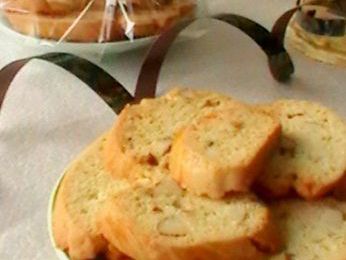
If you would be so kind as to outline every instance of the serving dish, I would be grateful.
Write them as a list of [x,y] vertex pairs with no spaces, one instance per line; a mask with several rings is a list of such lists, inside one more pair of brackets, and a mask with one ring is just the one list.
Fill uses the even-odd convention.
[[62,174],[62,175],[58,180],[53,189],[49,199],[49,202],[47,215],[48,229],[50,241],[59,260],[68,260],[70,259],[65,252],[64,252],[57,247],[53,236],[52,225],[52,217],[56,196],[63,178],[64,176],[64,174]]

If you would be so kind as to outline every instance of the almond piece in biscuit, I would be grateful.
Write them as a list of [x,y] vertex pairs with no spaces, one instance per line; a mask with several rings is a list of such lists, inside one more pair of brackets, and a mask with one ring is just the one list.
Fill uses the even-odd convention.
[[103,234],[109,242],[134,259],[161,260],[173,260],[177,259],[184,260],[196,259],[205,260],[209,259],[226,260],[255,260],[266,259],[266,253],[275,252],[281,244],[268,208],[257,200],[253,195],[248,194],[231,196],[220,200],[215,200],[205,197],[196,196],[181,189],[166,173],[161,173],[167,177],[155,185],[151,183],[135,186],[131,189],[115,194],[108,202],[102,213],[101,229]]

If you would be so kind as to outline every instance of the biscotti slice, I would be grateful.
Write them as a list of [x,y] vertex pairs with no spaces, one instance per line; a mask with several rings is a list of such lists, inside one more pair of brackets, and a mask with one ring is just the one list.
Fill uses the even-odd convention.
[[172,140],[176,132],[192,121],[198,114],[235,103],[231,98],[210,92],[184,89],[174,89],[167,94],[159,98],[142,100],[140,104],[131,105],[126,107],[119,116],[117,121],[112,130],[108,141],[105,146],[105,159],[107,169],[116,177],[127,178],[127,180],[137,179],[137,175],[131,173],[133,172],[141,174],[143,171],[132,169],[143,165],[168,167],[168,161],[163,159],[169,152],[171,148]]
[[267,114],[259,110],[243,105],[235,105],[230,108],[218,110],[205,114],[189,125],[178,134],[173,143],[170,155],[170,162],[169,166],[171,175],[181,186],[198,195],[207,195],[212,198],[219,198],[224,196],[226,192],[235,191],[248,191],[254,180],[263,169],[264,164],[269,154],[278,143],[280,135],[281,127],[278,120]]
[[108,250],[108,243],[100,232],[97,227],[97,219],[99,210],[104,206],[104,203],[110,191],[115,192],[126,187],[126,183],[116,180],[112,180],[111,176],[104,171],[101,155],[106,138],[106,134],[94,143],[75,161],[70,166],[65,173],[64,177],[58,191],[54,205],[52,224],[53,234],[57,247],[64,251],[69,255],[71,259],[85,260],[93,259],[105,253],[108,259],[116,260],[125,259],[123,254],[117,251],[117,249]]
[[273,214],[278,222],[283,240],[286,246],[280,257],[269,259],[305,260],[315,260],[319,259],[334,260],[346,260],[346,203],[330,199],[324,199],[319,201],[309,202],[297,200],[284,200],[280,202],[274,203],[271,207]]
[[269,212],[268,208],[262,204],[252,195],[236,195],[220,200],[214,200],[206,197],[196,196],[181,189],[179,185],[166,174],[166,178],[156,185],[152,185],[150,181],[141,180],[141,185],[136,185],[130,190],[124,191],[113,196],[104,208],[101,227],[104,236],[115,246],[133,258],[140,260],[170,260],[177,259],[181,260],[200,259],[231,260],[262,259],[266,256],[265,252],[271,252],[277,250],[280,242]]
[[262,190],[271,197],[287,196],[291,189],[296,191],[299,195],[307,199],[314,199],[322,196],[329,192],[337,186],[346,172],[346,127],[345,122],[330,110],[316,103],[306,101],[285,100],[274,103],[270,109],[277,115],[281,122],[282,128],[281,144],[266,167],[264,174],[260,175],[259,182]]

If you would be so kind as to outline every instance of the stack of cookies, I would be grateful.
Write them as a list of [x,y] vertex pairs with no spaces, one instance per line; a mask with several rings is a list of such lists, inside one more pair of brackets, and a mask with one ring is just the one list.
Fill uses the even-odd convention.
[[161,97],[142,100],[139,104],[129,105],[123,110],[113,128],[88,148],[67,170],[58,190],[53,211],[53,233],[57,246],[63,250],[73,259],[131,259],[146,260],[169,259],[298,259],[346,259],[346,203],[342,201],[346,196],[346,127],[345,122],[329,109],[312,102],[292,100],[282,100],[268,105],[250,105],[217,93],[184,89],[176,89]]

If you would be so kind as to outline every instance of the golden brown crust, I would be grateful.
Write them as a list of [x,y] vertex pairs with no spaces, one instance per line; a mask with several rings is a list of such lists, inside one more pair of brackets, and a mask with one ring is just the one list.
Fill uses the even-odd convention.
[[[137,179],[138,177],[130,172],[142,173],[136,170],[138,166],[145,165],[154,166],[159,163],[161,167],[168,168],[168,156],[174,136],[179,130],[192,120],[199,114],[203,112],[228,106],[234,103],[239,103],[228,97],[219,94],[206,91],[200,91],[185,89],[176,89],[161,97],[156,99],[145,99],[139,104],[128,106],[124,109],[119,116],[117,121],[111,131],[109,140],[106,144],[104,155],[107,169],[111,172],[114,177],[125,178],[130,181]],[[142,132],[136,134],[133,132]],[[136,145],[132,144],[136,141]]]
[[272,215],[270,211],[268,211],[262,229],[255,233],[252,239],[252,240],[255,244],[257,248],[263,252],[268,253],[278,252],[278,250],[282,249],[284,242],[278,231],[278,227],[277,222]]
[[[192,195],[181,190],[168,176],[166,184],[154,185],[150,184],[148,189],[146,182],[140,182],[131,188],[115,195],[109,200],[100,215],[100,229],[109,242],[134,259],[152,260],[163,259],[171,260],[176,259],[228,259],[264,259],[267,254],[277,252],[281,245],[281,241],[269,211],[257,201],[255,197],[250,195],[239,195],[231,196],[223,201],[217,201]],[[226,219],[231,222],[222,224]],[[234,213],[235,209],[240,210]],[[244,228],[239,227],[243,224]]]
[[127,256],[122,253],[116,248],[113,246],[109,244],[106,251],[104,255],[105,259],[106,260],[131,260],[131,258]]
[[122,136],[121,134],[124,130],[124,125],[125,119],[131,111],[129,105],[123,109],[111,131],[107,142],[105,146],[104,153],[105,167],[111,172],[113,176],[123,178],[130,180],[131,176],[132,168],[137,165],[133,157],[127,156],[124,152],[122,148]]
[[266,259],[269,252],[276,252],[281,245],[281,238],[278,236],[276,228],[272,224],[266,221],[261,230],[254,234],[252,238],[244,237],[222,242],[205,244],[199,246],[189,247],[173,247],[169,249],[163,247],[155,240],[154,236],[150,237],[143,234],[140,230],[136,230],[136,224],[120,214],[105,216],[101,228],[102,232],[110,243],[117,246],[120,250],[126,253],[135,259],[160,260],[172,260],[177,259],[184,260],[197,259],[204,260],[215,259],[216,256],[218,260],[255,260]]
[[[83,192],[80,190],[85,186],[79,184],[85,180],[86,182],[88,178],[92,179],[95,185],[104,183],[112,179],[107,176],[102,180],[98,176],[104,174],[101,170],[93,176],[88,177],[93,169],[102,169],[104,166],[97,166],[102,162],[100,150],[107,135],[104,135],[87,148],[70,166],[66,172],[64,177],[59,187],[56,195],[52,217],[52,226],[53,236],[57,247],[66,252],[73,259],[84,260],[96,258],[99,254],[106,254],[108,259],[117,260],[123,259],[124,255],[114,248],[110,252],[108,243],[101,233],[101,232],[94,228],[97,224],[97,212],[91,210],[90,207],[102,207],[102,196],[101,192],[107,192],[102,190],[99,194],[94,190]],[[93,200],[88,198],[86,192],[92,196],[96,196],[98,205],[93,205]],[[101,185],[100,189],[106,189],[106,185]],[[94,214],[92,217],[87,214]],[[96,223],[89,223],[93,221]]]
[[66,252],[67,252],[72,259],[91,259],[97,256],[100,252],[104,252],[107,247],[107,243],[101,234],[93,234],[86,229],[85,221],[82,215],[77,218],[72,219],[67,209],[67,200],[65,199],[69,197],[69,192],[66,191],[65,184],[69,182],[69,175],[63,181],[59,189],[56,199],[55,206],[53,212],[53,218],[52,225],[54,237],[57,247]]
[[344,201],[346,201],[346,173],[345,173],[343,178],[337,185],[334,191],[334,196],[338,199]]
[[[228,192],[234,191],[243,192],[249,191],[250,187],[255,179],[263,170],[264,165],[270,153],[278,144],[281,131],[281,127],[278,121],[274,118],[254,108],[241,104],[234,104],[227,108],[207,114],[199,118],[193,123],[189,125],[177,135],[173,143],[170,155],[170,171],[171,175],[181,186],[198,195],[206,195],[215,199],[223,197]],[[247,140],[251,138],[252,142]],[[232,153],[232,157],[228,155]]]
[[[228,242],[223,243],[204,245],[204,247],[196,247],[181,249],[183,248],[173,248],[170,252],[165,250],[161,250],[150,237],[144,237],[140,238],[130,231],[132,227],[131,224],[123,222],[123,226],[115,225],[119,222],[113,222],[113,219],[108,218],[103,225],[104,234],[111,243],[114,243],[120,248],[128,253],[132,251],[132,257],[141,256],[146,260],[170,260],[177,259],[184,260],[195,259],[204,260],[215,259],[215,252],[227,252],[226,256],[221,254],[217,256],[217,260],[248,260],[259,259],[257,260],[265,259],[265,254],[257,250],[252,241],[246,238],[242,238],[233,241],[231,246]],[[138,251],[145,245],[150,249],[152,256],[143,256],[142,251]],[[150,251],[145,253],[150,254]]]
[[282,197],[290,195],[291,191],[297,192],[301,196],[306,199],[310,200],[319,198],[331,192],[340,182],[344,175],[346,167],[346,127],[345,122],[332,111],[314,102],[294,100],[282,100],[274,103],[271,109],[278,117],[282,125],[282,134],[279,147],[275,152],[266,167],[264,174],[261,175],[258,181],[259,190],[269,197],[274,198]]

